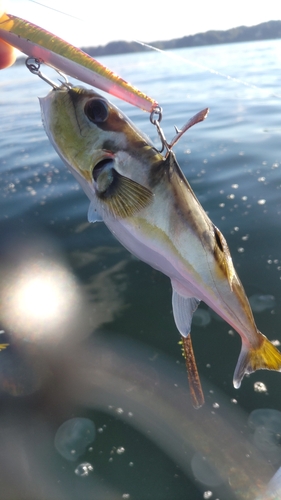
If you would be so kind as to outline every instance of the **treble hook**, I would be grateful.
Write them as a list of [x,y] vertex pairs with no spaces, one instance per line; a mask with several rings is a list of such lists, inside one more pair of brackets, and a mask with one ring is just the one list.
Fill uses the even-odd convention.
[[[162,153],[165,147],[167,151],[166,158],[170,152],[175,144],[176,144],[186,131],[194,125],[202,121],[207,117],[209,110],[207,107],[192,117],[180,130],[175,126],[176,135],[169,144],[166,139],[163,131],[160,126],[160,124],[162,117],[162,109],[159,105],[152,110],[150,116],[150,120],[153,125],[155,125],[162,144],[162,149],[158,152]],[[158,114],[158,119],[153,117]]]
[[[160,123],[162,119],[162,109],[160,106],[156,106],[152,111],[150,115],[150,120],[153,125],[156,126],[157,132],[161,141],[162,145],[162,149],[158,152],[162,153],[165,147],[167,150],[167,155],[171,149],[166,139],[163,131],[161,127],[160,128]],[[155,119],[155,115],[159,117]]]
[[[47,83],[55,90],[59,88],[59,86],[43,74],[40,70],[41,65],[44,61],[40,59],[36,58],[28,57],[25,62],[26,66],[32,74],[34,74],[38,76]],[[70,88],[72,86],[69,82],[66,75],[59,70],[55,68],[57,72],[64,80],[64,82],[60,80],[58,81],[64,85]]]

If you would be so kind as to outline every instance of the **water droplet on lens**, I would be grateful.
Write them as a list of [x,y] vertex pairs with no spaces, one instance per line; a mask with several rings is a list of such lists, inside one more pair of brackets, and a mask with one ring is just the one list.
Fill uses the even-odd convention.
[[274,296],[272,295],[265,295],[255,294],[248,298],[253,311],[256,312],[262,312],[268,309],[271,309],[275,307],[276,301]]
[[81,477],[87,477],[94,469],[92,465],[90,463],[86,462],[84,463],[79,464],[75,470],[75,474]]
[[211,321],[211,317],[209,312],[205,309],[202,309],[200,308],[196,310],[193,315],[193,321],[192,319],[193,325],[194,325],[202,327],[208,325]]
[[224,321],[221,316],[218,315],[215,311],[210,308],[208,308],[208,311],[211,317],[212,318],[219,322],[224,322]]
[[273,409],[269,409],[265,408],[266,409],[259,409],[253,410],[249,416],[248,421],[248,425],[253,429],[257,427],[262,426],[266,427],[272,430],[276,430],[281,431],[281,412],[277,410]]
[[94,423],[90,419],[84,418],[74,418],[69,420],[68,420],[61,425],[57,431],[55,437],[55,447],[60,454],[67,460],[74,461],[85,452],[89,444],[90,444],[94,441],[96,432]]
[[251,413],[248,420],[249,427],[254,430],[253,441],[257,448],[263,452],[272,463],[280,463],[281,455],[280,441],[281,431],[281,412],[277,410],[267,409],[259,409],[252,412]]
[[207,459],[207,458],[202,455],[198,452],[196,452],[193,457],[191,461],[191,466],[193,473],[197,480],[206,485],[215,487],[223,483],[223,479],[212,465]]

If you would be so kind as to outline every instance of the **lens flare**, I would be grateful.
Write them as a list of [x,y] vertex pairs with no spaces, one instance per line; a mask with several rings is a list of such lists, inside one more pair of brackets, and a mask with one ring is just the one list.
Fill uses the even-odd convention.
[[81,308],[81,294],[76,279],[64,265],[55,261],[43,259],[33,262],[25,263],[8,275],[8,280],[2,287],[0,292],[1,304],[0,309],[2,324],[16,336],[28,340],[53,339],[54,334],[58,340],[66,333],[69,326]]

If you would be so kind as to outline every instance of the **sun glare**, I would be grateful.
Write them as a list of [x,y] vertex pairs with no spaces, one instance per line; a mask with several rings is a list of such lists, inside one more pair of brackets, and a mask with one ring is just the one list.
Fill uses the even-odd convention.
[[41,276],[38,278],[34,278],[23,285],[21,290],[19,290],[19,303],[22,314],[32,315],[36,318],[44,320],[45,319],[52,318],[58,314],[60,309],[63,305],[63,299],[55,284],[48,278]]
[[81,305],[81,294],[75,278],[69,270],[62,265],[52,261],[43,260],[25,265],[11,276],[9,278],[9,283],[5,284],[1,292],[1,315],[4,325],[18,337],[22,337],[28,340],[40,339],[44,336],[44,340],[52,339],[55,335],[57,340],[67,332],[67,328],[73,320],[74,316],[78,314],[79,309]]

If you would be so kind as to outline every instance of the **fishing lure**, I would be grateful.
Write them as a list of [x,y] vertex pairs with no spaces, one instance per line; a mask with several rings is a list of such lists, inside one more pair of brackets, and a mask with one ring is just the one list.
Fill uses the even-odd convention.
[[158,107],[158,103],[153,99],[142,92],[84,52],[53,34],[21,18],[8,14],[4,14],[0,19],[0,38],[29,56],[39,60],[41,62],[85,83],[87,83],[146,111],[151,112]]

